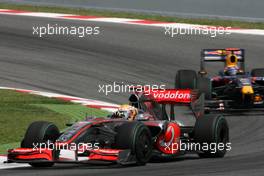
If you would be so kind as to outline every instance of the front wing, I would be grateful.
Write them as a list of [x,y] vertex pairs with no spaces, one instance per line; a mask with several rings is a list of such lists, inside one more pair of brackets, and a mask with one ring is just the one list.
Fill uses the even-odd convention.
[[86,163],[90,161],[104,161],[115,162],[123,165],[136,163],[136,161],[135,157],[131,154],[130,150],[107,149],[99,149],[86,151],[85,153],[80,154],[76,151],[66,150],[57,151],[49,149],[44,149],[46,150],[41,149],[23,148],[18,148],[16,149],[12,149],[8,150],[7,160],[6,163],[38,163],[42,162],[65,163]]

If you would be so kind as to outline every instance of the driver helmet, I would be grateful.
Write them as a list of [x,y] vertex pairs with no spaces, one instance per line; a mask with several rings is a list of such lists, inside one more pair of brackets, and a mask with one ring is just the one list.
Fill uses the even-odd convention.
[[118,118],[123,118],[129,120],[135,120],[136,117],[138,113],[138,109],[130,105],[126,104],[125,105],[121,105],[118,109],[114,114],[115,117]]

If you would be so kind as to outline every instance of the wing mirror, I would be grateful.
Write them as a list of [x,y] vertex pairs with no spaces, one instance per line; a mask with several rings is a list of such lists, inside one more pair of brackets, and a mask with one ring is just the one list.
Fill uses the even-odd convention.
[[208,74],[206,73],[208,72],[204,70],[200,70],[198,73],[203,76],[204,75]]

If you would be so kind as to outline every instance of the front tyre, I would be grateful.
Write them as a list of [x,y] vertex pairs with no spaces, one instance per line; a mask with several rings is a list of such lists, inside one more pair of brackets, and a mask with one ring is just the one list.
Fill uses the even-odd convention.
[[[27,130],[23,140],[22,139],[21,146],[23,148],[32,148],[35,146],[32,144],[38,144],[40,145],[47,142],[48,141],[52,142],[52,143],[56,141],[60,134],[59,130],[57,127],[57,126],[50,122],[41,121],[37,121],[32,123],[31,123]],[[52,162],[35,162],[33,163],[28,163],[33,167],[50,167],[54,165],[54,163]]]

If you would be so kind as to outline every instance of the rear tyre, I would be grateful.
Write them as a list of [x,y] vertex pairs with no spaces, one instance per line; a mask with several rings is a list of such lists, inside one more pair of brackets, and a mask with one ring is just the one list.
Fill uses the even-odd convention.
[[252,77],[264,77],[264,68],[259,68],[255,69],[252,69],[251,74]]
[[[21,146],[23,148],[34,148],[34,145],[32,144],[38,144],[40,145],[45,143],[48,141],[52,142],[52,143],[56,141],[60,134],[59,130],[57,127],[57,126],[50,122],[41,121],[37,121],[30,124],[30,125],[27,130],[23,140],[22,139]],[[48,162],[44,163],[29,163],[31,166],[36,167],[50,167],[54,165],[54,163],[52,162]]]
[[176,74],[175,81],[175,88],[182,89],[196,89],[197,79],[197,75],[195,71],[193,70],[178,70]]
[[194,136],[195,142],[200,144],[202,146],[206,145],[209,146],[205,149],[207,150],[202,150],[199,154],[200,157],[205,158],[220,158],[225,156],[228,147],[229,149],[230,147],[228,143],[229,143],[229,129],[228,124],[226,120],[223,116],[219,115],[218,116],[214,115],[208,115],[197,119],[194,130]]
[[145,165],[149,160],[152,154],[152,144],[151,133],[147,126],[146,127],[143,123],[136,121],[132,121],[134,122],[126,122],[118,127],[117,128],[117,133],[115,141],[116,141],[116,148],[121,149],[129,149],[131,150],[131,154],[135,156],[136,157],[136,161],[138,165]]
[[200,92],[205,94],[205,99],[210,100],[212,97],[212,84],[210,79],[205,77],[199,77],[197,80],[197,88]]

